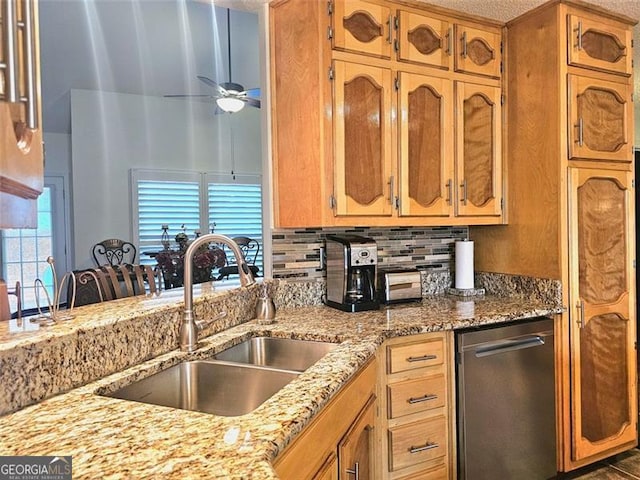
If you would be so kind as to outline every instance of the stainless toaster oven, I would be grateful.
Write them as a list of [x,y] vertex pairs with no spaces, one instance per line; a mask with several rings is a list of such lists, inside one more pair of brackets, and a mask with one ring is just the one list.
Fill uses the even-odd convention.
[[422,288],[421,275],[419,271],[414,269],[391,270],[382,271],[380,275],[379,281],[381,297],[380,301],[386,304],[405,302],[419,300],[422,298]]

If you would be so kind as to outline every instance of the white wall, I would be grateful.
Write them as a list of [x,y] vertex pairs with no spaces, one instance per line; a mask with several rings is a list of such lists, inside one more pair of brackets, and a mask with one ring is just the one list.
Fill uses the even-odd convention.
[[72,90],[71,98],[73,213],[74,247],[75,255],[74,268],[91,267],[90,250],[95,243],[107,238],[132,239],[129,171],[133,168],[152,168],[176,170],[229,172],[233,169],[237,173],[261,173],[260,110],[248,107],[235,114],[214,115],[214,106],[208,102],[82,90]]

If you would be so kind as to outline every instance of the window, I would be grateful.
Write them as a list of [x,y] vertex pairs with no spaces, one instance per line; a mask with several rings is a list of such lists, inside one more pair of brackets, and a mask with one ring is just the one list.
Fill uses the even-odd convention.
[[[44,189],[37,201],[37,217],[38,223],[36,229],[10,229],[0,230],[0,275],[6,282],[11,291],[18,280],[22,285],[22,310],[25,315],[33,314],[37,306],[34,282],[38,277],[44,284],[50,299],[54,300],[53,275],[46,258],[52,256],[55,260],[55,266],[58,284],[62,281],[65,274],[69,269],[66,246],[69,241],[68,211],[64,201],[66,180],[63,176],[47,175],[44,179]],[[41,308],[47,308],[47,294],[40,290],[38,295]],[[10,295],[11,312],[17,311],[15,296]],[[66,297],[63,292],[60,301],[66,303]]]
[[190,238],[194,238],[196,229],[205,234],[211,231],[231,237],[246,236],[256,239],[261,245],[260,254],[255,263],[262,270],[262,208],[261,175],[225,174],[148,170],[131,170],[132,200],[134,207],[134,241],[139,247],[141,263],[155,264],[153,258],[144,252],[152,253],[161,249],[162,225],[168,225],[168,232],[171,245],[175,247],[174,237],[183,230]]

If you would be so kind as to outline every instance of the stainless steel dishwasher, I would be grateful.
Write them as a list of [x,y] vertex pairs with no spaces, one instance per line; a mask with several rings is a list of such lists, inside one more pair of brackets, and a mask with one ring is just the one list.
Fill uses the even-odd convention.
[[555,478],[557,473],[556,458],[554,352],[553,320],[548,318],[537,319],[502,326],[462,331],[456,334],[458,417],[458,446],[459,478],[470,480],[500,479],[511,480],[540,480]]

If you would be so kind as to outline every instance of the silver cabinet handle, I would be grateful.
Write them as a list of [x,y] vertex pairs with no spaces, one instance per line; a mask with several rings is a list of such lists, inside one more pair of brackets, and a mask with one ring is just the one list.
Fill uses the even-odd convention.
[[388,24],[389,29],[388,32],[388,36],[387,40],[389,44],[392,44],[392,39],[393,19],[393,15],[391,14],[389,15]]
[[406,361],[411,362],[417,362],[422,361],[433,360],[437,358],[437,355],[435,355],[428,354],[418,357],[407,357]]
[[394,193],[394,176],[391,176],[390,175],[388,185],[389,183],[389,202],[392,206],[393,205]]
[[445,53],[449,56],[451,56],[453,51],[452,44],[453,38],[452,31],[452,27],[451,27],[447,30],[446,37],[446,46]]
[[0,2],[2,6],[3,38],[5,63],[2,65],[5,72],[5,100],[10,103],[15,103],[19,101],[17,45],[17,18],[16,3],[12,0]]
[[26,74],[26,82],[27,86],[26,99],[26,123],[28,128],[34,130],[38,128],[38,114],[37,116],[38,107],[37,103],[38,99],[36,91],[35,52],[34,25],[33,4],[33,0],[24,0],[23,7],[24,16],[23,37],[23,48],[25,52]]
[[410,404],[414,404],[421,403],[427,401],[434,400],[438,398],[438,396],[434,394],[427,394],[421,397],[411,397],[406,401]]
[[412,446],[407,450],[412,454],[440,447],[439,446],[439,445],[440,444],[427,442],[425,445],[421,446]]
[[354,468],[352,469],[346,469],[345,471],[346,473],[355,475],[355,480],[359,480],[359,462],[355,462]]
[[584,300],[580,299],[577,303],[576,306],[578,310],[578,322],[577,322],[580,327],[580,328],[584,328],[585,324],[585,307]]
[[466,207],[467,203],[467,183],[466,178],[460,185],[462,192],[462,196],[461,201]]
[[582,50],[583,48],[582,38],[583,34],[582,30],[583,30],[581,21],[578,22],[577,33],[577,42],[576,46],[578,50]]
[[462,58],[466,58],[467,56],[467,47],[466,32],[463,32],[461,36],[461,54]]
[[577,125],[575,125],[578,131],[577,140],[578,145],[581,147],[584,145],[584,122],[582,117],[580,117]]
[[447,194],[446,203],[449,205],[453,204],[452,203],[452,193],[453,183],[452,179],[449,179],[446,185],[447,190]]

